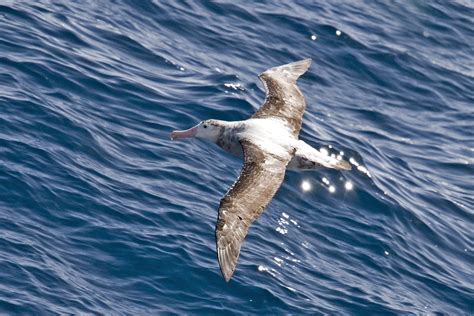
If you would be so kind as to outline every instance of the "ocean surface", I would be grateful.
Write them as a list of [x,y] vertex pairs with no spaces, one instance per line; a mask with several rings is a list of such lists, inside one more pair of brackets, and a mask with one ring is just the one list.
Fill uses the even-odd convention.
[[[474,4],[471,0],[443,1],[262,1],[4,1],[0,1],[0,314],[215,314],[474,315]],[[243,245],[236,272],[228,284],[223,280],[216,260],[214,231],[219,201],[240,172],[242,161],[201,140],[170,141],[171,130],[188,128],[203,119],[242,120],[252,115],[266,96],[257,75],[268,68],[305,58],[313,58],[311,69],[298,81],[308,103],[300,139],[352,161],[353,171],[287,172],[283,185],[260,218],[253,224]]]

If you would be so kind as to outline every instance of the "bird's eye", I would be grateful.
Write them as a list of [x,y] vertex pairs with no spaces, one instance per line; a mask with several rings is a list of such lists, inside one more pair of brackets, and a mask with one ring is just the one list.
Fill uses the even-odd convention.
[[203,128],[207,128],[208,127],[205,123],[203,126]]

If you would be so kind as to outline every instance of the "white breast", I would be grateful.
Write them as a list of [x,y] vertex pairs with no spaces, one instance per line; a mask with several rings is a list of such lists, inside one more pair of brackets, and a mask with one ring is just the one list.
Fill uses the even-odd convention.
[[239,133],[239,139],[247,139],[267,152],[277,156],[286,158],[295,146],[297,139],[292,134],[285,121],[275,118],[265,118],[263,119],[250,119],[244,122],[244,128]]

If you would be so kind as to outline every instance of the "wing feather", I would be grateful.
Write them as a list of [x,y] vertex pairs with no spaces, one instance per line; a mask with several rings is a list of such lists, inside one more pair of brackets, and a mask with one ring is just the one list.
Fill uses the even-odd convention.
[[273,68],[267,70],[258,76],[266,89],[266,98],[263,104],[251,118],[255,118],[278,117],[285,120],[292,129],[294,136],[298,136],[301,126],[302,118],[305,108],[305,101],[303,95],[297,85],[296,80],[307,71],[311,63],[311,59],[306,59]]
[[249,141],[243,140],[241,143],[244,155],[244,164],[241,173],[233,185],[221,200],[219,208],[218,217],[215,231],[217,255],[220,268],[225,280],[229,281],[235,269],[239,255],[242,243],[246,237],[250,225],[256,220],[273,197],[282,183],[288,161],[287,159],[273,156],[263,151],[258,147]]

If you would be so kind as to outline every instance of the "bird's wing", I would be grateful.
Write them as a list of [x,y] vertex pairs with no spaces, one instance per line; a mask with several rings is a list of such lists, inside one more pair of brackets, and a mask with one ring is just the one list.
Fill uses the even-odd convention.
[[304,98],[295,81],[307,71],[311,63],[311,58],[268,69],[259,76],[266,90],[266,98],[264,103],[251,118],[258,118],[277,117],[285,120],[290,127],[295,137],[298,136],[301,126],[302,118],[305,108],[305,103]]
[[249,227],[253,221],[257,219],[265,207],[271,200],[282,183],[287,165],[291,155],[287,155],[287,158],[278,157],[267,153],[251,142],[247,140],[242,140],[241,143],[244,155],[244,164],[239,176],[233,185],[221,200],[219,208],[218,217],[215,232],[218,261],[225,280],[229,281],[235,269],[239,255],[242,242],[247,234]]

